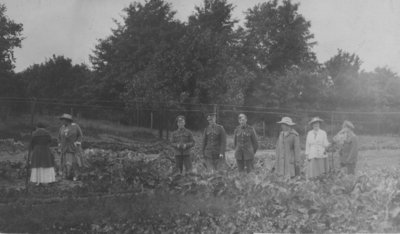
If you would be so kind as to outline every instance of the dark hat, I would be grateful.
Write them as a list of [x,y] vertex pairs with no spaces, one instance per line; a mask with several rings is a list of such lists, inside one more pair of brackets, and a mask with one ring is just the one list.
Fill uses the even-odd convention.
[[181,120],[185,121],[185,116],[181,115],[179,115],[176,117],[176,121],[183,121]]
[[74,120],[72,119],[72,115],[64,113],[63,115],[58,118],[61,119],[65,119],[70,121]]

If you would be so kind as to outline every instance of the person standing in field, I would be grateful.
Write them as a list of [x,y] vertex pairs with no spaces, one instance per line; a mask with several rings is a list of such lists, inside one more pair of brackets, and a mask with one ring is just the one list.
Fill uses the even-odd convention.
[[32,135],[32,138],[30,144],[31,155],[30,160],[31,170],[30,181],[37,184],[46,184],[51,183],[56,181],[54,168],[55,164],[54,156],[50,149],[51,140],[51,136],[49,132],[45,129],[45,125],[41,123],[38,123],[35,130]]
[[286,178],[291,178],[300,175],[300,151],[301,153],[299,135],[293,128],[295,124],[290,117],[283,117],[281,121],[276,122],[281,125],[282,131],[280,132],[278,140],[276,146],[276,153],[275,170],[277,174],[285,177]]
[[84,160],[82,151],[81,144],[83,137],[82,131],[79,125],[73,122],[72,116],[68,114],[63,114],[60,118],[62,125],[59,131],[58,139],[61,152],[61,167],[65,177],[67,179],[76,181],[80,170],[83,166],[87,166],[87,162]]
[[216,113],[208,113],[207,118],[209,124],[204,131],[202,143],[202,154],[204,158],[206,163],[207,169],[213,172],[218,171],[225,163],[226,137],[226,133],[223,126],[216,123]]
[[320,128],[320,124],[324,121],[318,117],[314,117],[309,123],[312,127],[312,130],[309,131],[306,138],[306,145],[305,149],[306,161],[306,179],[314,178],[328,172],[329,168],[326,151],[326,148],[330,145],[327,136],[326,132]]
[[172,132],[170,141],[174,150],[176,168],[178,169],[180,174],[184,174],[182,169],[185,168],[185,172],[187,173],[191,171],[191,167],[190,150],[195,144],[192,132],[185,128],[185,116],[179,115],[176,119],[177,124],[178,128],[176,131]]
[[342,125],[342,129],[338,133],[333,139],[336,144],[339,145],[340,165],[343,168],[345,168],[348,174],[355,174],[355,170],[358,158],[358,139],[354,132],[354,126],[351,122],[346,120]]
[[254,157],[256,152],[258,148],[258,142],[256,133],[253,127],[249,126],[247,123],[247,116],[241,112],[239,115],[239,126],[235,129],[234,134],[234,140],[235,156],[239,172],[244,172],[246,168],[247,173],[253,170],[254,164]]

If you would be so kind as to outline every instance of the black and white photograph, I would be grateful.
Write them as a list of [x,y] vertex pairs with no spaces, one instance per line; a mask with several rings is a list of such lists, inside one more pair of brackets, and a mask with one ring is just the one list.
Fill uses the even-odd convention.
[[0,233],[164,233],[235,234],[250,233],[400,233],[400,1],[392,0],[0,0]]

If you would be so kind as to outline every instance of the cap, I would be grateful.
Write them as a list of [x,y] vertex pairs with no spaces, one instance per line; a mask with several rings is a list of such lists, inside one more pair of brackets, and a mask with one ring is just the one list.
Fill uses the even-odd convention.
[[212,112],[206,114],[207,119],[212,117],[216,117],[216,113]]
[[181,120],[185,121],[185,116],[181,115],[179,115],[176,117],[176,121],[183,121]]

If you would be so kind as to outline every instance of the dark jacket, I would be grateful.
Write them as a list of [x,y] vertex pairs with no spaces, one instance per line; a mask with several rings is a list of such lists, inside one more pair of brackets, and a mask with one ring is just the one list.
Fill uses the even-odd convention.
[[250,125],[247,125],[243,126],[239,126],[235,129],[234,134],[234,138],[235,158],[238,160],[249,160],[254,159],[254,156],[258,148],[258,142],[256,133],[253,127],[249,126]]
[[30,144],[30,148],[32,153],[31,156],[31,168],[47,168],[54,167],[55,164],[54,157],[50,149],[51,139],[51,137],[48,131],[44,129],[40,128],[39,128],[33,132],[32,137]]
[[354,164],[357,162],[358,158],[358,140],[356,135],[352,134],[352,136],[348,139],[344,141],[343,147],[340,152],[340,160],[342,164]]
[[219,154],[225,155],[226,145],[226,133],[222,125],[214,124],[216,125],[209,125],[204,131],[202,145],[202,154],[203,154],[205,158],[215,158],[219,156]]
[[175,156],[176,155],[189,155],[190,149],[194,146],[195,142],[192,133],[188,129],[184,128],[180,129],[175,130],[177,131],[172,132],[170,141],[171,141]]

